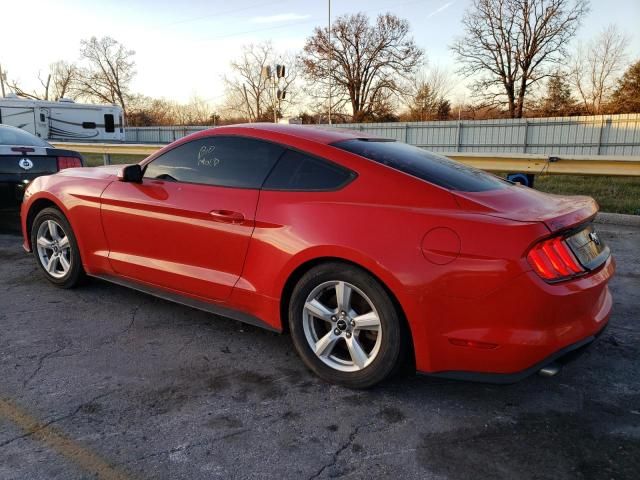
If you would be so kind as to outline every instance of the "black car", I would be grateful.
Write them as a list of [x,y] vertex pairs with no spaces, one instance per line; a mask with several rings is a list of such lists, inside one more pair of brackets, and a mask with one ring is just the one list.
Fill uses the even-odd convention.
[[12,126],[0,124],[0,211],[17,211],[22,200],[26,186],[34,179],[39,176],[52,174],[65,168],[80,167],[84,166],[83,158],[78,152],[54,148],[51,144],[21,129]]

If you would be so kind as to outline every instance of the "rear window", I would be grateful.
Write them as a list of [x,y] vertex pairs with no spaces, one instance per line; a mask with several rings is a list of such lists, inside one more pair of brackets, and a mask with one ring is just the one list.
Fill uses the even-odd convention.
[[343,150],[353,153],[445,188],[452,190],[471,192],[477,192],[500,189],[506,187],[508,183],[495,176],[485,172],[416,147],[393,141],[352,139],[337,142],[332,145]]
[[0,145],[19,146],[25,146],[46,147],[51,148],[51,145],[39,138],[29,133],[17,128],[11,127],[0,126]]

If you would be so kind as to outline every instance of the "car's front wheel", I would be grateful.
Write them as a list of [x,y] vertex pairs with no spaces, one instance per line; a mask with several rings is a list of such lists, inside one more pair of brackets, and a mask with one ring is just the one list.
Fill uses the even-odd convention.
[[46,208],[39,212],[34,220],[31,232],[31,244],[38,264],[49,281],[63,288],[71,288],[77,285],[84,276],[84,272],[76,239],[69,223],[65,216],[56,208]]
[[300,280],[293,291],[289,311],[289,322],[291,334],[297,351],[307,366],[324,380],[353,388],[366,388],[374,385],[389,376],[402,360],[405,346],[401,320],[389,295],[380,283],[366,271],[351,265],[331,262],[310,269]]

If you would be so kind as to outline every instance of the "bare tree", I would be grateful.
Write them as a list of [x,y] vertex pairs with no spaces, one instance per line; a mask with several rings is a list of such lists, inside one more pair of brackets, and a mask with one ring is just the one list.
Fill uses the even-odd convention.
[[127,121],[129,126],[167,126],[176,124],[174,112],[174,102],[159,98],[154,98],[137,94],[139,95],[132,95],[129,100],[128,105]]
[[21,87],[17,80],[7,80],[5,83],[9,91],[19,97],[32,99],[39,100],[43,99],[43,95],[35,90],[31,91],[28,91]]
[[409,33],[410,29],[408,21],[388,13],[377,17],[375,23],[371,24],[368,16],[362,12],[354,15],[344,15],[336,19],[331,28],[331,43],[328,28],[315,28],[313,35],[307,39],[301,59],[304,73],[312,86],[309,90],[314,97],[324,103],[329,95],[329,84],[332,83],[332,109],[334,101],[339,110],[344,105],[350,104],[354,121],[360,121],[372,114],[380,99],[385,98],[390,94],[395,95],[405,93],[406,81],[413,75],[423,56],[423,52],[415,43]]
[[[293,85],[297,76],[297,71],[294,57],[289,54],[281,54],[275,51],[271,43],[267,41],[260,44],[250,44],[243,47],[241,57],[231,63],[232,75],[224,77],[226,111],[234,117],[239,114],[250,121],[272,121],[274,105],[280,109],[278,116],[282,117],[287,109],[295,103],[296,93]],[[274,95],[274,86],[273,79],[262,74],[266,67],[274,68],[276,64],[285,65],[285,76],[281,79],[277,88],[287,92],[285,98],[279,102]]]
[[130,84],[135,74],[135,63],[133,59],[135,52],[130,50],[113,38],[105,37],[98,39],[93,36],[90,40],[82,40],[80,54],[86,65],[79,69],[77,87],[79,95],[90,100],[118,104],[127,112],[127,102],[130,96]]
[[616,81],[626,64],[629,41],[629,37],[620,32],[615,25],[610,25],[586,45],[578,48],[572,62],[570,79],[573,85],[578,93],[586,111],[592,114],[599,114],[616,86]]
[[63,61],[59,61],[54,63],[50,66],[49,87],[47,90],[48,94],[47,97],[54,100],[58,100],[72,94],[75,88],[78,77],[78,69],[76,64]]
[[554,66],[565,57],[567,44],[574,35],[589,7],[589,0],[474,0],[463,19],[465,35],[454,43],[451,48],[462,65],[459,71],[462,75],[474,76],[473,91],[486,105],[507,104],[510,117],[522,118],[527,91],[536,83],[552,74]]
[[214,125],[219,122],[219,117],[215,112],[211,104],[204,99],[196,96],[192,97],[187,104],[182,104],[161,98],[156,98],[140,95],[135,95],[130,98],[128,105],[128,123],[132,126],[162,126],[185,125]]
[[214,111],[211,105],[205,100],[197,96],[193,96],[187,104],[174,104],[174,111],[175,123],[179,125],[209,125],[213,123],[214,115]]
[[77,78],[77,67],[73,64],[68,63],[64,61],[59,61],[50,65],[48,73],[44,77],[41,71],[38,75],[38,80],[42,87],[42,90],[36,90],[28,91],[23,88],[14,80],[7,83],[10,90],[20,97],[41,100],[57,100],[72,90],[73,85]]

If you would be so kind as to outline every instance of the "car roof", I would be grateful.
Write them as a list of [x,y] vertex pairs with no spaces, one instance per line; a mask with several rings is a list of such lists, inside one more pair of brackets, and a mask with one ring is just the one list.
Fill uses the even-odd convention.
[[[26,135],[44,143],[45,145],[37,145],[37,147],[42,148],[53,148],[51,144],[45,140],[23,129],[16,127],[12,125],[4,124],[0,123],[0,130],[11,131],[19,132],[21,134]],[[22,144],[15,145],[18,146]],[[7,146],[6,144],[2,146]]]
[[0,123],[0,128],[10,130],[20,130],[31,135],[33,135],[28,132],[12,125]]
[[181,138],[165,146],[142,161],[141,165],[143,166],[172,149],[187,142],[213,136],[236,135],[278,141],[286,142],[288,136],[290,140],[299,139],[321,144],[330,144],[341,141],[359,139],[389,141],[391,140],[373,136],[362,132],[328,126],[265,123],[245,123],[215,127],[196,132]]
[[239,129],[256,130],[306,139],[317,143],[328,144],[344,140],[361,139],[373,139],[378,137],[367,134],[363,132],[340,128],[331,127],[327,125],[307,125],[285,124],[263,123],[251,123],[249,124],[241,124],[218,127],[214,129],[215,134],[224,134],[226,130],[237,132]]

